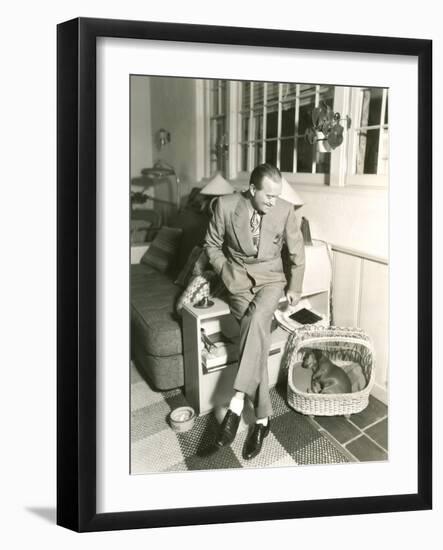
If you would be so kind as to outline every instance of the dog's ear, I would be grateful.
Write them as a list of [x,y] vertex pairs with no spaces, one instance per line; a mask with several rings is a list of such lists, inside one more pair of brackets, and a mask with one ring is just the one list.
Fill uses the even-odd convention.
[[317,361],[321,361],[320,360],[323,354],[322,350],[318,349],[313,349],[315,350],[312,350]]

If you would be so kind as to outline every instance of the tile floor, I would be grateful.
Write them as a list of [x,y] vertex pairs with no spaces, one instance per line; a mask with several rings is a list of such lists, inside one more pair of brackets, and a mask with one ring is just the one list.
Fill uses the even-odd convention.
[[370,396],[368,407],[360,413],[351,415],[349,419],[342,417],[314,417],[310,421],[329,438],[340,445],[351,461],[382,461],[388,459],[388,409],[386,405],[372,396]]
[[[357,414],[351,415],[348,419],[342,416],[330,417],[317,416],[312,418],[307,418],[309,422],[337,448],[341,450],[348,460],[355,462],[378,461],[388,460],[388,407],[371,395],[367,409]],[[168,397],[168,402],[164,401],[164,393],[152,391],[133,366],[131,370],[132,388],[131,394],[133,437],[134,445],[141,445],[143,440],[153,435],[165,427],[165,419],[171,410],[186,403],[186,397],[179,391]],[[146,408],[153,405],[157,406],[157,416],[147,415]],[[286,412],[287,406],[284,411],[275,410],[275,414]]]

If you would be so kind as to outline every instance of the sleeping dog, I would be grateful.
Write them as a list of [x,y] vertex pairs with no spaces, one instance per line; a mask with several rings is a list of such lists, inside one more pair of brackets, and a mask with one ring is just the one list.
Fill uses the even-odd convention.
[[351,393],[352,391],[351,383],[346,373],[339,367],[333,363],[325,356],[321,350],[315,349],[310,349],[305,352],[302,363],[302,367],[312,369],[311,392],[316,393],[332,394]]

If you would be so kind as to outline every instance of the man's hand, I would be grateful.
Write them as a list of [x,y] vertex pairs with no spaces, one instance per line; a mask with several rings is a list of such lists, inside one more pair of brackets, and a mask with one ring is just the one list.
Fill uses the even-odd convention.
[[301,293],[299,292],[292,291],[288,290],[286,293],[286,298],[288,302],[289,305],[293,306],[297,305],[301,298]]

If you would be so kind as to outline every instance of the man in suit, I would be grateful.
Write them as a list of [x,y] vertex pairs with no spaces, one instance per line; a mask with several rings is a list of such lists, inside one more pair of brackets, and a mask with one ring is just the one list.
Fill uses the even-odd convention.
[[[269,433],[272,408],[269,393],[267,364],[271,338],[271,324],[274,312],[285,290],[289,304],[294,305],[300,300],[303,280],[305,259],[303,238],[297,222],[293,206],[279,197],[282,190],[281,174],[277,168],[269,164],[263,164],[256,167],[251,174],[249,188],[245,194],[224,195],[218,199],[206,236],[204,245],[212,267],[221,278],[228,292],[230,310],[240,324],[240,349],[237,374],[234,383],[234,394],[216,437],[216,445],[220,447],[231,444],[235,437],[243,408],[245,395],[251,400],[255,407],[256,423],[246,442],[243,452],[244,459],[254,458],[261,450],[264,439]],[[286,281],[281,254],[284,242],[288,248],[290,264],[290,275]]]

